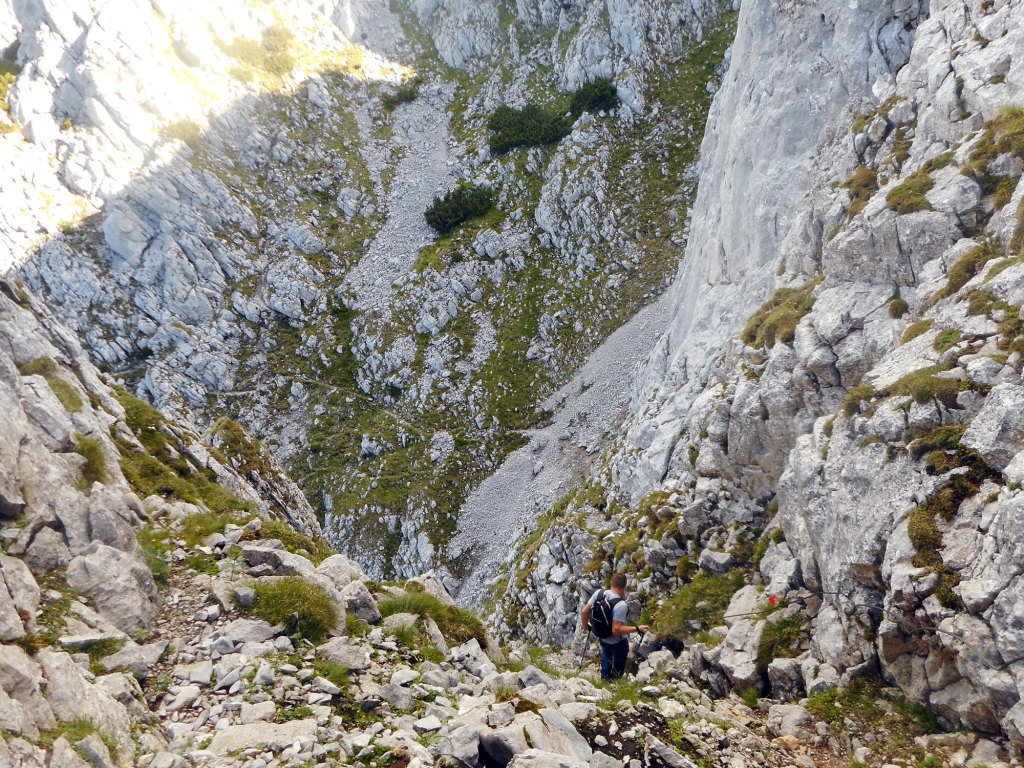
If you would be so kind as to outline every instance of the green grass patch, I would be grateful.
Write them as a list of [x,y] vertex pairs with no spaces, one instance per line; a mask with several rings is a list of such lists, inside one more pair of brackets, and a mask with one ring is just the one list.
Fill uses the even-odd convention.
[[904,332],[901,338],[901,344],[905,344],[929,331],[932,327],[934,323],[934,319],[927,319],[912,323]]
[[143,551],[145,561],[153,576],[155,582],[159,585],[165,585],[170,578],[170,566],[167,559],[170,549],[169,539],[170,535],[169,531],[151,525],[141,529],[137,533],[137,538]]
[[869,400],[873,397],[875,390],[872,385],[861,385],[848,391],[843,407],[844,415],[848,418],[859,412],[861,403]]
[[386,598],[379,603],[380,612],[384,617],[399,613],[409,613],[421,616],[428,616],[435,621],[445,638],[460,644],[474,638],[483,646],[486,641],[485,629],[479,618],[473,614],[458,607],[444,604],[436,598],[424,592],[410,592],[403,596]]
[[801,643],[808,637],[808,622],[806,617],[801,611],[790,616],[774,621],[766,621],[759,644],[757,656],[757,666],[762,672],[766,671],[771,661],[777,658],[790,658],[798,656],[802,652]]
[[55,729],[40,732],[38,744],[48,750],[52,749],[53,745],[59,738],[64,737],[72,746],[78,742],[93,734],[97,734],[100,738],[113,759],[117,761],[120,754],[116,743],[112,736],[104,731],[93,721],[87,718],[78,718],[69,722],[59,723]]
[[842,185],[850,192],[851,200],[847,213],[852,218],[861,212],[866,206],[870,199],[879,190],[877,171],[871,169],[864,165],[859,165]]
[[732,597],[744,584],[744,572],[738,568],[727,574],[698,573],[691,581],[675,592],[655,613],[653,623],[660,642],[670,648],[679,649],[685,640],[701,629],[708,629],[722,623],[724,614]]
[[934,182],[928,173],[921,169],[912,174],[901,184],[887,193],[886,200],[889,208],[900,215],[921,211],[931,210],[932,208],[926,197],[926,193],[932,189]]
[[0,59],[0,110],[5,113],[9,112],[9,106],[8,97],[11,88],[14,84],[21,69],[6,57]]
[[251,610],[251,614],[270,623],[284,625],[288,631],[296,631],[304,638],[319,642],[338,621],[338,612],[333,600],[324,588],[297,576],[288,576],[273,581],[257,582],[255,586],[256,598]]
[[77,444],[74,451],[85,459],[81,469],[80,487],[84,490],[91,488],[92,484],[96,482],[105,483],[108,477],[106,459],[102,444],[97,440],[76,434]]
[[956,399],[959,392],[963,391],[966,385],[962,382],[952,379],[937,378],[935,374],[949,369],[948,365],[939,364],[920,369],[907,375],[891,385],[884,392],[880,393],[884,397],[895,395],[909,395],[919,404],[935,398],[948,408],[956,408]]
[[154,494],[173,497],[195,504],[203,504],[215,513],[250,510],[252,505],[239,499],[217,482],[215,473],[209,469],[195,469],[181,454],[185,446],[180,444],[172,445],[173,440],[162,415],[157,409],[122,389],[115,389],[117,398],[125,410],[125,421],[145,449],[140,452],[136,446],[122,439],[115,440],[121,455],[121,469],[126,479],[141,498]]
[[801,319],[813,308],[814,302],[813,292],[823,279],[819,277],[799,287],[781,288],[750,318],[741,335],[742,340],[748,345],[757,348],[766,346],[771,349],[778,341],[791,345],[795,337],[795,330]]
[[940,353],[944,352],[956,345],[961,340],[961,332],[957,329],[946,329],[938,333],[933,341],[933,348]]
[[261,531],[261,537],[279,539],[288,551],[309,558],[315,565],[335,553],[323,540],[315,540],[306,535],[295,530],[285,522],[280,520],[264,520]]
[[980,269],[989,261],[1002,255],[992,240],[986,239],[982,244],[962,255],[947,273],[947,284],[932,296],[931,303],[933,304],[942,299],[952,296],[977,275]]
[[83,402],[77,389],[71,384],[60,377],[58,367],[51,358],[43,357],[17,366],[19,371],[24,376],[37,375],[43,378],[67,411],[72,412],[80,412],[83,406]]

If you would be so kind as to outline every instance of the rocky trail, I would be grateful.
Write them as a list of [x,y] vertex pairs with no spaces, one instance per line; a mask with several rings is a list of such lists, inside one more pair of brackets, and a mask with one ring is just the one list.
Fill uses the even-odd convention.
[[460,604],[480,606],[501,565],[507,563],[515,552],[515,543],[530,531],[537,518],[577,482],[608,443],[629,402],[633,370],[643,360],[656,339],[665,331],[669,317],[670,291],[655,302],[638,313],[594,351],[580,370],[542,405],[554,411],[549,426],[529,432],[530,443],[507,457],[497,470],[474,490],[460,511],[459,530],[449,550],[458,558],[466,558],[473,563],[469,577],[456,582],[455,594]]

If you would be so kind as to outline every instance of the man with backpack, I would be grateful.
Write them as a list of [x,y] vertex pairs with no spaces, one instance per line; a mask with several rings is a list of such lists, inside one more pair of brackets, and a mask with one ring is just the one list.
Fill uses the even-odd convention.
[[599,638],[601,649],[601,675],[603,680],[611,680],[622,676],[625,670],[629,648],[626,636],[635,632],[645,633],[649,631],[649,627],[644,625],[627,626],[625,622],[628,612],[628,606],[624,599],[627,580],[623,573],[615,573],[612,577],[609,589],[598,589],[582,609],[582,627],[592,632]]

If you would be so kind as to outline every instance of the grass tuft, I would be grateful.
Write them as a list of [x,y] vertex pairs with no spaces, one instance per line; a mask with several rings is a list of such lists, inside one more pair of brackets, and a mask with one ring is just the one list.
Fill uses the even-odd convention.
[[399,613],[406,613],[431,617],[447,639],[462,643],[474,638],[483,646],[487,640],[483,624],[474,614],[454,606],[447,605],[425,592],[410,592],[402,597],[391,597],[381,601],[379,605],[380,612],[384,617]]
[[684,641],[696,632],[721,624],[723,616],[734,593],[744,585],[743,570],[735,569],[727,574],[699,573],[687,584],[675,592],[657,611],[653,621],[660,642],[669,648],[680,649]]
[[333,600],[324,588],[297,576],[287,576],[273,581],[259,582],[255,586],[256,598],[251,610],[251,614],[272,624],[283,624],[287,629],[296,631],[306,638],[319,643],[338,621],[338,612]]
[[813,292],[823,279],[819,277],[801,286],[793,288],[781,288],[750,318],[741,335],[742,340],[748,345],[757,348],[765,347],[772,348],[778,340],[791,345],[795,337],[795,330],[801,319],[813,308],[814,302]]

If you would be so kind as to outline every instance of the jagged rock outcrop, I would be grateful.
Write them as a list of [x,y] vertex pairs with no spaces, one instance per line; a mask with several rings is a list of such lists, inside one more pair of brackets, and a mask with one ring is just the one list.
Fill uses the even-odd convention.
[[[722,645],[693,645],[694,671],[713,687],[770,686],[782,695],[814,691],[875,670],[948,722],[1020,740],[1020,693],[1012,681],[1022,656],[1011,629],[1020,610],[1014,514],[1020,503],[1021,269],[1021,207],[1018,105],[1024,95],[1014,52],[1021,50],[1018,3],[804,5],[744,3],[729,72],[715,102],[705,142],[694,229],[676,284],[677,317],[641,374],[619,446],[595,481],[611,489],[597,496],[610,522],[571,521],[568,530],[597,535],[587,576],[560,585],[525,566],[518,577],[529,589],[521,601],[510,589],[505,604],[525,611],[519,623],[535,626],[543,605],[573,604],[614,567],[634,571],[648,600],[669,598],[690,583],[694,565],[706,576],[727,568],[730,554],[752,585],[800,605],[807,636],[793,635],[795,657],[756,667],[765,620],[723,626]],[[566,541],[566,530],[555,524],[535,547]],[[562,627],[549,637],[567,643],[572,633]],[[568,512],[587,511],[587,504],[574,502]],[[616,497],[635,508],[612,507]]]

